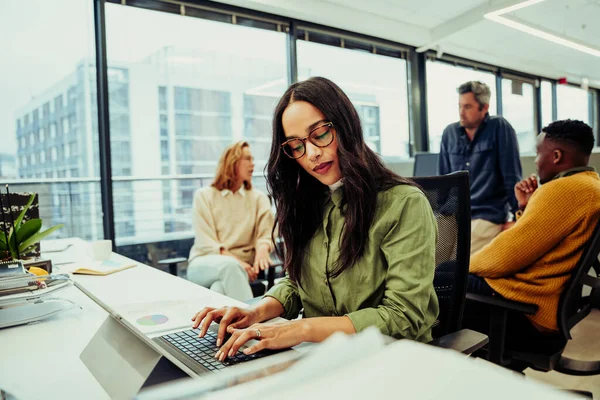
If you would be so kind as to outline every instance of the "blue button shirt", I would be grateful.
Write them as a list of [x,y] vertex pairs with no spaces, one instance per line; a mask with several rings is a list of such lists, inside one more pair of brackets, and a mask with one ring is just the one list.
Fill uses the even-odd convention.
[[514,185],[522,179],[522,171],[519,156],[518,141],[514,130],[508,121],[500,116],[490,116],[488,113],[476,132],[473,141],[470,141],[465,129],[458,122],[448,125],[443,133],[438,161],[438,174],[446,174],[461,170],[468,170],[470,174],[470,179],[472,219],[483,219],[498,224],[506,223],[508,211],[516,212],[518,204],[514,194]]

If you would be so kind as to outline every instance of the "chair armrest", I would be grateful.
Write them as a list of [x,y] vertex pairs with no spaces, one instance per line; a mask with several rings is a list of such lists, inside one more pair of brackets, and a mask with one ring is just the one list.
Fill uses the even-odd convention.
[[176,264],[181,263],[187,261],[187,258],[183,257],[176,257],[174,258],[170,258],[159,260],[158,263],[160,265],[165,265]]
[[531,304],[518,302],[505,299],[494,296],[489,296],[470,293],[466,293],[466,299],[469,300],[474,301],[496,307],[507,309],[507,310],[520,312],[526,314],[533,314],[537,312],[539,306]]
[[451,349],[468,355],[480,349],[489,342],[489,338],[484,334],[468,329],[462,329],[462,330],[448,334],[439,338],[435,339],[427,344],[442,348]]

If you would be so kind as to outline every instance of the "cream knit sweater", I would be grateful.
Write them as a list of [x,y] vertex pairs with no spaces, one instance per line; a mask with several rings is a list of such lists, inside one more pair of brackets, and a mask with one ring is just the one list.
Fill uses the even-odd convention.
[[228,190],[220,191],[211,186],[198,189],[194,196],[192,213],[195,236],[195,241],[189,256],[190,261],[199,256],[214,254],[220,254],[220,249],[224,248],[243,261],[253,264],[256,248],[261,244],[267,244],[272,251],[273,247],[271,236],[274,220],[268,197],[262,192],[255,190],[244,190],[243,187],[234,193]]

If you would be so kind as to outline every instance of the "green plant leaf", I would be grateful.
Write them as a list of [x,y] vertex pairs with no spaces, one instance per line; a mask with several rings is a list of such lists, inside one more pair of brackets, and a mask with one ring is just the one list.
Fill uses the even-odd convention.
[[37,246],[33,245],[25,249],[21,252],[20,253],[21,256],[27,255],[29,253],[35,250]]
[[0,232],[0,251],[7,251],[8,249],[8,247],[6,243],[6,237],[4,232]]
[[33,202],[35,197],[35,194],[31,194],[31,195],[26,205],[17,218],[14,223],[15,228],[17,231],[17,235],[19,229],[21,225],[21,223],[27,211]]
[[16,236],[13,235],[13,228],[11,227],[9,231],[7,245],[8,249],[10,252],[13,259],[18,259],[17,254],[18,242],[17,244]]
[[33,202],[36,195],[32,193],[27,203],[17,218],[13,223],[14,230],[12,226],[9,233],[8,242],[9,248],[13,257],[13,258],[17,259],[17,249],[23,241],[19,236],[19,229],[21,226],[22,221],[27,211]]
[[36,233],[39,232],[42,226],[42,219],[32,219],[25,222],[21,226],[17,231],[17,237],[19,242],[22,243],[32,236]]
[[56,226],[55,226],[46,230],[42,232],[39,232],[35,234],[20,244],[18,248],[20,252],[26,249],[34,244],[38,242],[42,239],[46,237],[58,229],[63,227],[65,225],[61,224]]

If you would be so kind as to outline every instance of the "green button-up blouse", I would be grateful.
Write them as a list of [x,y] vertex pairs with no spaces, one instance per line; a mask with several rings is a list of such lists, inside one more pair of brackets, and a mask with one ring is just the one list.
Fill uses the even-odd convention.
[[336,316],[348,316],[357,332],[372,326],[377,327],[383,334],[398,338],[407,338],[425,342],[431,340],[431,328],[438,316],[438,302],[433,286],[437,225],[428,200],[418,188],[407,185],[399,185],[378,194],[376,211],[369,233],[369,239],[363,257],[336,278],[327,277],[339,255],[341,237],[344,219],[341,207],[344,194],[343,186],[334,192],[324,206],[323,222],[308,245],[308,250],[302,266],[301,286],[296,284],[286,277],[265,294],[277,299],[285,309],[284,317],[290,319],[296,318],[304,307],[303,317]]

